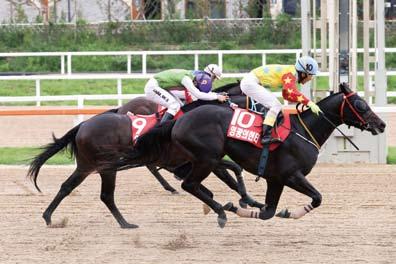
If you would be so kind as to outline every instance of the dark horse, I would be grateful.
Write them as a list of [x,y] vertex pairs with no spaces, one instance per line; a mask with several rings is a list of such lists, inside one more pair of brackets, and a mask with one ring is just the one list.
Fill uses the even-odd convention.
[[[317,103],[324,113],[318,117],[309,110],[304,111],[301,115],[302,123],[296,115],[291,115],[291,134],[276,150],[270,153],[264,176],[267,182],[265,206],[258,212],[236,207],[230,202],[224,207],[209,196],[198,187],[201,183],[219,163],[224,155],[228,156],[242,167],[256,176],[261,150],[248,143],[229,138],[227,138],[227,130],[233,115],[233,109],[211,105],[200,107],[189,112],[179,119],[165,124],[150,131],[139,139],[134,149],[123,149],[123,153],[117,153],[124,158],[118,163],[119,168],[128,163],[161,164],[168,151],[165,146],[173,145],[178,146],[178,151],[184,153],[192,163],[193,169],[185,178],[182,184],[182,188],[204,202],[218,214],[218,222],[221,227],[225,225],[226,219],[225,210],[229,210],[243,217],[258,218],[265,220],[274,217],[284,185],[312,198],[311,203],[293,212],[282,210],[277,216],[297,219],[321,204],[322,198],[320,194],[305,177],[311,171],[317,160],[319,149],[311,142],[316,140],[321,147],[334,130],[336,126],[344,124],[368,131],[375,135],[384,131],[385,123],[373,112],[365,101],[345,85],[340,85],[341,92],[329,96]],[[329,119],[335,126],[330,124],[325,118]],[[311,138],[308,131],[312,134],[313,138]],[[302,124],[306,124],[306,130]]]
[[[156,111],[157,105],[144,98],[137,98],[119,109],[111,110],[102,114],[95,116],[73,128],[62,137],[58,139],[54,137],[54,142],[48,145],[44,148],[43,152],[36,156],[31,163],[29,170],[28,175],[33,178],[36,188],[40,191],[37,185],[37,178],[41,167],[47,160],[58,152],[69,146],[72,154],[76,157],[77,168],[62,185],[58,193],[43,214],[43,217],[49,226],[51,223],[51,217],[54,211],[63,199],[71,193],[71,191],[84,181],[87,176],[94,172],[99,172],[102,181],[101,190],[101,199],[111,212],[122,228],[135,228],[136,226],[127,222],[119,211],[114,201],[114,195],[116,175],[116,170],[108,169],[100,169],[101,164],[100,157],[101,149],[105,146],[126,146],[131,147],[131,120],[125,115],[115,114],[130,111],[137,113],[152,113]],[[263,205],[256,202],[248,196],[243,188],[243,184],[238,184],[226,170],[231,169],[236,173],[238,181],[243,183],[241,176],[241,168],[233,162],[227,161],[222,161],[219,166],[213,169],[213,172],[231,188],[241,194],[244,203],[261,208]],[[169,163],[165,164],[167,169],[171,170],[186,162],[185,158],[178,153],[174,153]],[[243,104],[245,101],[245,97],[240,95],[239,84],[232,84],[220,89],[220,91],[226,90],[239,95],[231,97]],[[198,101],[183,107],[183,111],[186,112],[198,106],[204,103]],[[213,194],[203,186],[201,188],[209,195],[213,196]],[[149,168],[156,171],[155,166],[149,166]]]

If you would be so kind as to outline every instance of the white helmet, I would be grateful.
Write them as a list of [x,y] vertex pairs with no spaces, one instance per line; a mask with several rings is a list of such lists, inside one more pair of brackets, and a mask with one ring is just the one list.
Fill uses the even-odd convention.
[[205,72],[209,74],[212,78],[213,76],[218,79],[221,79],[222,71],[218,65],[216,64],[211,64],[207,65],[204,69]]

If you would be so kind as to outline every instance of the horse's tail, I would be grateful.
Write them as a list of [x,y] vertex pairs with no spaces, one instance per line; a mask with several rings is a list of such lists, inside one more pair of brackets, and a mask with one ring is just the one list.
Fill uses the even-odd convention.
[[79,124],[67,132],[64,136],[60,138],[56,138],[54,134],[52,134],[53,139],[53,143],[51,143],[43,147],[43,151],[35,157],[30,164],[29,170],[27,175],[32,179],[37,190],[41,193],[41,191],[37,184],[37,178],[40,170],[43,164],[50,158],[60,151],[68,147],[73,158],[77,153],[77,146],[75,140],[76,135],[82,123]]
[[133,147],[129,146],[129,147],[122,146],[116,150],[112,149],[109,151],[104,151],[106,158],[110,156],[116,158],[103,166],[106,168],[110,168],[119,170],[123,170],[134,167],[146,165],[154,162],[164,157],[164,154],[169,150],[167,145],[171,140],[171,131],[176,121],[172,120],[164,123],[153,128],[145,134],[139,137],[136,143]]

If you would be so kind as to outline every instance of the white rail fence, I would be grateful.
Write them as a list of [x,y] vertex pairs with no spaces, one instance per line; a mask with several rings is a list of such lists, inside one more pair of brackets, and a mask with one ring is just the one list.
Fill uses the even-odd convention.
[[[147,57],[160,55],[164,56],[185,55],[189,55],[193,56],[195,70],[199,69],[199,55],[217,55],[217,63],[223,69],[223,57],[229,55],[256,55],[261,56],[261,61],[262,65],[266,65],[267,55],[276,54],[287,54],[294,55],[296,59],[301,56],[302,49],[281,49],[279,50],[199,50],[177,51],[123,51],[79,52],[32,52],[10,53],[0,53],[0,58],[21,57],[60,57],[60,66],[59,73],[51,74],[23,75],[18,75],[0,76],[0,86],[2,80],[35,80],[35,96],[0,97],[0,102],[36,102],[37,107],[41,105],[41,102],[48,101],[77,101],[78,107],[83,107],[85,100],[102,100],[113,99],[118,100],[118,105],[121,105],[123,99],[131,99],[140,95],[123,94],[122,89],[122,80],[133,79],[149,79],[153,74],[147,72]],[[41,96],[41,80],[105,80],[117,80],[117,95],[82,95],[72,96],[68,95],[60,96]],[[73,57],[80,57],[83,56],[126,56],[127,60],[127,68],[125,73],[120,73],[116,74],[112,73],[77,73],[73,72],[72,63]],[[132,56],[141,56],[141,69],[140,73],[132,72]],[[239,78],[243,76],[246,72],[232,73],[225,72],[223,77],[234,77]],[[386,48],[385,53],[396,53],[396,48]],[[387,76],[396,76],[396,71],[387,71]],[[396,92],[387,92],[387,97],[396,97]],[[321,72],[318,76],[328,76],[329,72]],[[364,76],[364,71],[358,71],[358,76]],[[364,49],[358,49],[357,52],[362,53]],[[373,76],[375,72],[371,71],[369,76]],[[376,52],[373,48],[369,52]]]

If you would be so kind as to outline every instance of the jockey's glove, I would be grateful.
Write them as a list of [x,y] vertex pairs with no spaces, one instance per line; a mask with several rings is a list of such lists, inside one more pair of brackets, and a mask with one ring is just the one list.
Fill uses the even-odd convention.
[[319,115],[319,112],[322,112],[318,105],[312,101],[309,101],[307,105],[309,108],[310,106],[311,111],[317,115]]

